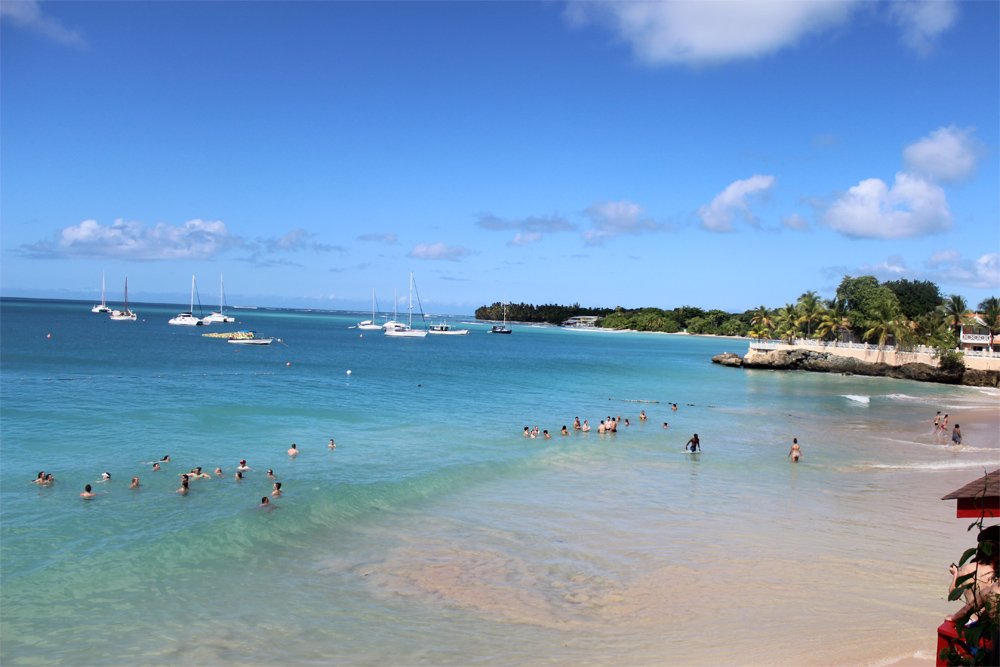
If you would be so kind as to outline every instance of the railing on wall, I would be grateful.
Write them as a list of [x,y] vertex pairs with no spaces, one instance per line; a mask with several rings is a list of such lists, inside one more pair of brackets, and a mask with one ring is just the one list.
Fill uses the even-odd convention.
[[[807,339],[795,338],[790,345],[792,346],[873,351],[879,351],[879,346],[868,343],[847,343],[836,341],[824,341],[816,339]],[[937,352],[936,348],[921,345],[916,347],[899,350],[893,345],[885,345],[880,350],[885,351],[897,352],[902,355],[910,355],[936,357]],[[750,350],[775,350],[784,345],[789,346],[784,340],[750,340]],[[1000,352],[992,352],[988,349],[983,351],[967,350],[960,350],[967,356],[988,358],[1000,356]],[[980,342],[979,340],[973,341],[966,341],[966,336],[962,337],[963,342]],[[989,343],[987,336],[984,342]]]

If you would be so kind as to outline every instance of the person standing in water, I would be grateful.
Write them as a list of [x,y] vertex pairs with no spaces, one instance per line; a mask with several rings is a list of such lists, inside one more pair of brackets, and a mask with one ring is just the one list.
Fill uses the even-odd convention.
[[291,447],[287,451],[288,455],[291,456],[296,456],[299,452],[295,443],[292,443]]
[[82,497],[86,499],[90,499],[99,495],[104,495],[107,493],[97,494],[92,492],[92,488],[90,484],[86,484],[84,492],[79,494]]
[[802,455],[800,446],[797,442],[797,438],[793,438],[793,443],[790,450],[789,455],[785,458],[791,458],[792,462],[798,462]]
[[699,437],[697,433],[695,433],[685,446],[685,449],[690,451],[691,453],[695,453],[696,451],[700,451],[700,442]]
[[332,449],[336,448],[336,446],[333,438],[331,438],[328,446],[331,450]]
[[582,432],[588,432],[592,429],[590,429],[588,420],[585,420],[581,429]]
[[647,417],[644,411],[645,410],[641,411],[639,418],[640,421],[644,421],[647,420]]
[[960,425],[956,423],[952,433],[952,440],[953,446],[960,446],[962,443],[962,435],[960,429]]
[[933,421],[934,427],[934,434],[937,435],[939,429],[941,418],[941,411],[937,411],[937,413]]

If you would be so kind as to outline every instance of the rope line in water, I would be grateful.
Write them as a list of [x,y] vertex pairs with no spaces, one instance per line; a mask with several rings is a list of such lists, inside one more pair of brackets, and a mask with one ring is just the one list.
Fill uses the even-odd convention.
[[[10,382],[39,381],[65,381],[103,379],[137,379],[148,378],[152,376],[100,376],[96,378],[92,376],[87,377],[53,378],[17,378],[6,380]],[[238,376],[242,374],[238,373],[219,373],[217,374],[181,374],[180,377],[215,377]],[[276,373],[267,372],[269,373],[245,373],[241,375],[265,376],[276,375]],[[154,378],[175,377],[177,376],[171,376],[158,375]]]

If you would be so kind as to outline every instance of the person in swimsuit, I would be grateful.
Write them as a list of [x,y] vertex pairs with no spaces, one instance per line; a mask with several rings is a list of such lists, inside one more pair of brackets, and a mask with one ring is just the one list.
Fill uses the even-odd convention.
[[949,415],[945,414],[941,421],[939,425],[940,433],[942,435],[947,435],[948,429],[948,421]]
[[189,477],[202,478],[210,478],[211,476],[207,474],[202,472],[202,467],[198,466],[189,473]]
[[647,420],[647,417],[644,411],[645,410],[641,411],[639,418],[640,421],[644,421]]
[[581,426],[580,421],[578,417],[575,417],[574,424],[573,428],[575,429],[573,430],[581,430]]
[[252,468],[248,467],[247,464],[246,460],[241,460],[239,465],[236,470],[243,471],[252,470]]
[[797,442],[797,438],[793,438],[793,444],[787,457],[785,458],[791,458],[793,462],[798,462],[802,456],[800,447]]
[[177,490],[171,493],[178,493],[182,495],[186,495],[189,490],[189,478],[187,474],[182,474],[181,487]]
[[238,482],[243,480],[243,475],[241,471],[237,470],[234,477],[234,480]]
[[90,499],[98,495],[104,495],[107,493],[99,494],[93,493],[91,485],[87,484],[84,491],[85,492],[78,494],[82,497],[86,499]]
[[672,403],[671,410],[673,411],[677,411],[677,405],[675,402],[673,405]]
[[523,432],[524,437],[531,437],[530,427],[526,426],[525,428],[524,426],[524,434]]
[[336,448],[336,446],[334,442],[334,439],[331,438],[328,447],[331,449]]
[[551,437],[547,430],[545,430],[543,431],[544,439],[551,439]]
[[28,483],[33,483],[40,484],[44,482],[45,478],[45,474],[43,471],[38,473],[37,478],[34,480],[30,480],[32,481]]
[[591,430],[589,426],[589,424],[587,420],[585,420],[581,429],[582,432],[588,432]]
[[669,428],[668,423],[666,422],[663,423],[663,428],[665,429]]
[[153,471],[159,471],[161,470],[160,466],[160,465],[158,462],[153,464],[152,472]]
[[700,450],[700,442],[698,434],[694,434],[692,438],[688,442],[685,446],[685,450],[689,449],[691,453],[693,453]]
[[933,421],[934,427],[934,434],[937,435],[939,429],[941,417],[941,413],[942,412],[938,411]]
[[108,482],[112,481],[112,477],[110,473],[109,472],[105,472],[101,474],[101,482]]
[[46,473],[44,480],[40,483],[43,485],[49,485],[55,482],[55,480],[53,474],[49,473],[47,475]]
[[272,496],[278,497],[282,494],[281,487],[281,482],[275,482],[273,485],[273,489]]
[[267,477],[270,479],[274,479],[276,477],[275,476],[272,469],[268,469],[267,473]]
[[295,443],[292,443],[291,447],[287,451],[288,455],[291,456],[296,456],[299,452]]
[[561,430],[561,434],[564,435],[568,435],[568,430],[566,426],[564,425]]
[[536,425],[532,432],[532,435],[536,437],[540,436],[541,434],[538,426]]
[[258,508],[266,508],[270,509],[270,502],[269,498],[266,496],[261,498],[261,502]]
[[132,481],[129,487],[130,488],[137,488],[141,486],[139,482],[139,477],[136,476],[132,478]]
[[599,434],[604,434],[607,429],[604,421],[601,421],[599,425],[598,430]]
[[215,475],[217,475],[221,476],[223,473],[221,467],[217,467],[214,472]]
[[956,423],[956,424],[953,430],[951,439],[952,439],[953,446],[960,446],[962,443],[962,437],[960,429],[960,425]]

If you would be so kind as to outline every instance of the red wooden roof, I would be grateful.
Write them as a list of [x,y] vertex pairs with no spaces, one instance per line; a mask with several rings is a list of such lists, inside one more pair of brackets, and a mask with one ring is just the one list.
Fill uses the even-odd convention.
[[942,500],[957,499],[957,518],[975,518],[983,514],[990,518],[1000,516],[1000,468],[978,479],[943,497]]

